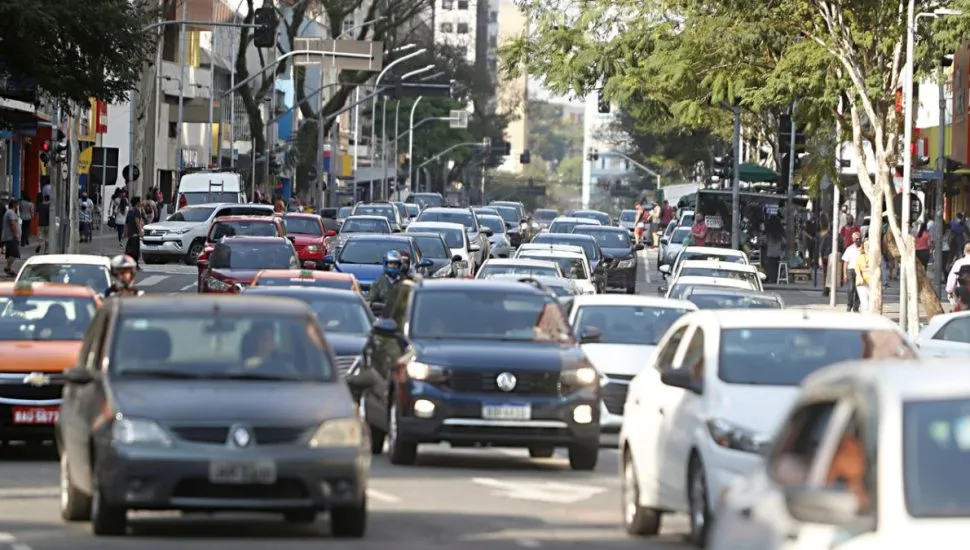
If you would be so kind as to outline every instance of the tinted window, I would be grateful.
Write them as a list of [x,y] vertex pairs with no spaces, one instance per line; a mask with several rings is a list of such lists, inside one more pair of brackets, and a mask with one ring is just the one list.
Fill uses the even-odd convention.
[[579,211],[571,214],[572,217],[590,219],[596,220],[602,225],[610,225],[610,220],[608,215],[604,213],[600,212],[586,211]]
[[17,281],[22,282],[47,282],[71,284],[86,286],[100,293],[105,293],[108,287],[108,270],[102,266],[78,264],[32,264],[24,267]]
[[748,294],[716,293],[689,293],[686,298],[701,309],[781,309],[783,306],[779,300],[771,296],[760,296]]
[[670,240],[671,244],[683,244],[686,236],[690,234],[690,228],[677,228],[673,233]]
[[257,282],[258,287],[271,286],[296,286],[322,288],[329,288],[345,290],[353,290],[353,285],[351,281],[346,279],[322,279],[310,278],[288,277],[269,277],[261,276]]
[[583,248],[584,253],[589,260],[598,260],[599,258],[597,247],[594,241],[580,237],[579,238],[566,236],[562,234],[550,234],[546,233],[537,236],[532,242],[541,244],[545,243],[552,244],[560,244],[576,246]]
[[970,460],[970,397],[957,399],[906,401],[902,405],[903,421],[902,435],[904,496],[907,510],[913,518],[970,518],[970,471],[966,467]]
[[574,326],[578,332],[590,327],[595,327],[603,333],[601,343],[614,344],[656,345],[676,320],[691,310],[680,308],[648,307],[643,306],[581,306],[578,310]]
[[174,314],[128,315],[120,319],[109,369],[117,376],[128,377],[181,376],[205,378],[248,377],[270,379],[330,381],[335,379],[318,326],[308,317],[274,315],[271,311],[260,311],[242,315],[238,312],[223,315],[212,309],[212,313]]
[[361,239],[352,239],[342,249],[338,261],[342,263],[355,264],[382,265],[387,252],[391,250],[406,250],[412,258],[415,256],[407,243],[399,241],[380,241]]
[[320,236],[324,235],[321,221],[314,218],[290,217],[284,217],[283,219],[287,232],[291,233],[307,235]]
[[970,344],[970,317],[958,317],[948,322],[932,339]]
[[636,219],[636,210],[625,210],[621,212],[620,217],[619,216],[620,221],[629,222],[634,222]]
[[486,278],[495,275],[512,274],[526,276],[535,276],[560,277],[560,273],[553,267],[506,264],[502,265],[490,264],[485,264],[479,271],[477,278]]
[[420,236],[413,237],[421,251],[424,258],[441,259],[447,259],[451,257],[450,251],[446,248],[444,243],[440,237],[436,236]]
[[390,234],[390,228],[386,220],[364,219],[351,217],[346,220],[341,227],[340,233],[373,233]]
[[342,207],[338,210],[337,217],[342,219],[350,216],[352,211],[352,207],[346,206]]
[[426,227],[415,227],[413,226],[408,228],[407,232],[430,233],[435,233],[441,235],[450,249],[459,249],[464,248],[464,235],[462,231],[457,229]]
[[193,192],[181,193],[185,198],[188,205],[212,203],[234,203],[239,202],[239,194],[235,192],[215,192],[203,191],[201,192]]
[[746,282],[756,289],[759,279],[757,274],[753,272],[749,272],[694,266],[680,268],[679,276],[684,277],[704,277],[722,279],[731,279]]
[[423,211],[416,221],[425,222],[437,222],[456,223],[464,226],[468,229],[477,229],[475,218],[472,213],[466,210],[454,209],[456,210],[445,210]]
[[[46,340],[71,341],[82,340],[96,312],[96,307],[93,299],[47,296],[0,296],[0,341],[23,341]],[[33,368],[28,364],[23,367]]]
[[517,208],[509,206],[492,206],[498,213],[502,219],[506,222],[514,224],[517,227],[519,223],[518,210]]
[[594,237],[601,248],[606,248],[619,249],[623,248],[628,249],[633,247],[633,243],[630,233],[625,230],[584,229],[580,228],[575,232]]
[[721,331],[721,342],[718,377],[726,383],[753,385],[797,386],[809,375],[819,369],[842,361],[899,357],[904,358],[916,358],[914,352],[896,332],[884,330],[874,331],[852,329],[806,328],[756,328],[752,329],[725,329]]
[[[411,323],[411,338],[440,338],[539,341],[558,343],[571,342],[569,327],[562,315],[560,306],[552,299],[545,296],[530,294],[509,294],[509,292],[471,290],[467,291],[442,291],[420,292],[415,295]],[[462,304],[459,309],[453,304]]]
[[550,222],[556,218],[559,215],[557,211],[553,210],[537,210],[535,213],[535,218],[539,221],[546,222]]
[[573,228],[584,223],[580,222],[574,221],[555,221],[550,225],[549,232],[552,233],[572,233]]
[[518,258],[551,261],[559,264],[560,268],[565,276],[572,279],[588,279],[589,277],[582,258],[562,256],[531,255],[526,251],[516,257]]
[[265,269],[293,269],[298,267],[299,263],[297,256],[293,248],[287,244],[277,243],[224,243],[217,245],[210,258],[210,265],[212,269],[256,270]]
[[186,207],[173,214],[167,218],[167,221],[188,222],[202,222],[207,221],[214,211],[215,207]]
[[507,230],[505,223],[506,223],[503,219],[495,216],[483,216],[479,218],[480,224],[493,231],[495,234],[504,234]]
[[262,221],[238,221],[235,220],[231,221],[218,221],[214,223],[210,233],[209,240],[213,242],[218,241],[225,237],[246,236],[253,237],[267,237],[280,236],[277,225],[274,220]]

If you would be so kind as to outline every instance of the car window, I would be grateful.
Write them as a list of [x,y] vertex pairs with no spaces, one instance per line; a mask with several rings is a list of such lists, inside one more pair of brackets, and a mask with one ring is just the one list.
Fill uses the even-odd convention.
[[54,340],[77,341],[83,338],[96,312],[96,305],[92,298],[81,298],[50,296],[15,296],[0,296],[0,341],[35,341]]
[[207,203],[228,203],[240,201],[238,192],[223,192],[201,191],[199,192],[189,192],[179,193],[186,198],[186,204],[191,205]]
[[510,274],[526,276],[560,277],[559,271],[553,267],[526,265],[504,264],[485,264],[480,269],[477,278],[486,278],[498,275],[506,275]]
[[491,206],[496,210],[503,220],[505,222],[513,224],[513,226],[518,227],[520,219],[517,208],[509,206]]
[[636,219],[636,210],[623,210],[620,215],[619,220],[623,222],[634,222]]
[[578,238],[569,236],[562,234],[552,234],[546,233],[540,235],[533,239],[532,243],[543,244],[556,244],[578,246],[582,248],[584,253],[589,261],[596,261],[600,259],[599,249],[594,241],[583,237]]
[[210,268],[215,269],[246,270],[277,269],[296,269],[299,265],[298,257],[292,247],[281,243],[227,243],[223,242],[216,246],[209,260]]
[[752,286],[752,288],[757,288],[760,280],[757,274],[753,272],[739,271],[697,266],[686,266],[679,269],[678,276],[691,277],[699,277],[736,280],[745,282]]
[[346,290],[354,290],[352,281],[348,279],[343,279],[329,278],[325,279],[290,277],[260,276],[255,286],[264,287],[295,286],[321,288],[328,288]]
[[782,424],[776,442],[767,463],[768,472],[772,479],[784,487],[800,487],[806,485],[811,467],[817,458],[818,452],[828,430],[837,401],[823,401],[797,406]]
[[692,292],[686,294],[686,298],[693,303],[700,309],[781,309],[783,306],[779,299],[772,296],[764,295],[721,293],[704,293]]
[[268,237],[281,236],[275,220],[270,219],[266,221],[244,220],[216,221],[211,229],[209,240],[213,242],[217,241],[225,237],[246,236],[255,237]]
[[353,208],[348,206],[343,207],[339,208],[337,215],[338,218],[348,218],[351,214]]
[[529,254],[527,251],[515,257],[523,259],[530,259],[546,261],[551,261],[559,264],[560,268],[567,278],[579,280],[584,280],[590,278],[582,258],[565,256],[553,256],[538,254]]
[[355,218],[351,217],[346,220],[343,224],[340,231],[342,233],[373,233],[390,234],[390,228],[386,220],[366,219]]
[[319,236],[323,236],[323,227],[320,220],[314,218],[294,217],[284,217],[283,219],[287,232],[297,234]]
[[447,259],[451,257],[450,251],[446,247],[441,238],[437,236],[421,236],[413,238],[421,250],[423,257],[435,259]]
[[184,222],[203,222],[208,220],[215,210],[215,207],[186,207],[173,214],[167,218],[167,221]]
[[601,344],[656,345],[668,330],[682,315],[690,310],[682,308],[657,307],[628,305],[605,306],[595,305],[579,306],[573,325],[577,334],[590,327],[595,327],[602,332]]
[[463,225],[467,229],[477,230],[478,226],[476,221],[476,217],[469,211],[465,210],[456,209],[454,210],[439,210],[432,211],[426,210],[421,213],[417,219],[418,222],[432,222],[455,223]]
[[860,412],[857,410],[852,412],[839,434],[834,452],[826,466],[824,482],[827,487],[851,492],[858,498],[858,516],[872,515],[876,498],[876,472],[877,466],[874,446],[876,439],[868,436]]
[[615,249],[622,248],[628,249],[633,247],[633,242],[630,233],[625,230],[582,229],[578,231],[585,235],[591,236],[595,238],[598,245],[602,248],[611,248]]
[[549,222],[555,219],[559,215],[557,211],[551,210],[539,210],[535,212],[535,217],[537,221],[545,222]]
[[408,228],[407,232],[422,233],[436,233],[441,235],[450,249],[461,249],[465,247],[464,239],[464,235],[461,230],[449,228],[421,227],[416,227],[412,226]]
[[902,403],[902,439],[904,500],[909,515],[915,518],[970,518],[970,470],[966,466],[970,461],[970,396],[948,399],[922,400],[907,400]]
[[245,314],[235,311],[229,316],[214,308],[208,313],[194,313],[191,317],[181,313],[163,314],[123,314],[116,328],[109,370],[118,377],[183,376],[205,378],[221,378],[241,376],[304,380],[333,381],[334,375],[318,325],[311,317],[273,314],[270,310]]
[[479,220],[481,224],[492,231],[497,234],[504,234],[507,229],[505,223],[506,223],[503,219],[496,216],[480,216]]
[[681,368],[688,369],[694,382],[702,383],[704,379],[705,358],[705,336],[702,327],[698,326],[691,335],[682,358],[679,365],[675,365],[675,368]]
[[683,244],[686,236],[690,234],[690,229],[686,228],[682,229],[678,228],[673,233],[670,239],[670,244]]
[[[505,341],[533,341],[560,344],[573,342],[568,324],[562,314],[562,309],[555,299],[543,295],[474,289],[470,290],[439,291],[419,292],[414,297],[414,305],[411,317],[411,338],[496,340]],[[453,306],[458,303],[462,304],[461,309]]]
[[567,234],[572,233],[573,228],[577,226],[582,224],[581,222],[571,221],[554,221],[550,226],[548,231],[551,233],[560,233]]
[[656,369],[661,371],[673,368],[673,364],[678,350],[690,325],[684,325],[671,334],[670,338],[665,342],[664,346],[657,357]]
[[46,282],[72,284],[86,286],[102,294],[106,293],[108,286],[108,271],[104,266],[81,264],[29,264],[24,267],[16,282]]
[[273,212],[271,209],[265,208],[257,208],[250,206],[240,205],[242,206],[236,206],[224,207],[218,212],[217,216],[271,216]]
[[970,317],[959,317],[951,320],[942,327],[932,339],[939,340],[970,344]]
[[341,250],[338,262],[342,263],[353,264],[382,265],[387,252],[393,250],[406,250],[413,259],[414,255],[406,243],[399,241],[377,240],[370,240],[357,238],[349,241]]

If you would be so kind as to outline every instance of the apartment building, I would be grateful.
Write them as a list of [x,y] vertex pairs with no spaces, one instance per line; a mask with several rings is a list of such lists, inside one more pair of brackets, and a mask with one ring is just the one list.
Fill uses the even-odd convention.
[[496,21],[496,35],[489,35],[488,50],[488,69],[497,84],[496,90],[497,104],[502,111],[510,111],[514,114],[505,131],[505,137],[511,145],[512,154],[507,157],[498,170],[520,174],[524,166],[520,162],[520,154],[528,149],[529,122],[525,112],[528,101],[528,77],[525,73],[516,78],[510,79],[498,73],[497,64],[499,47],[519,35],[528,28],[528,20],[514,0],[492,0],[493,6],[498,9],[490,11],[489,22]]

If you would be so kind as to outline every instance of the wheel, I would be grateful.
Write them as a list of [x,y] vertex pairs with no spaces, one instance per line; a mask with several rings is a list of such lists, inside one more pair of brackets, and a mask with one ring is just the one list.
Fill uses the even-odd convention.
[[598,442],[591,444],[576,443],[570,446],[568,452],[570,465],[573,470],[582,471],[590,471],[595,469],[598,459],[599,446]]
[[416,462],[417,454],[417,444],[402,440],[400,433],[400,427],[399,423],[400,413],[396,401],[392,397],[389,409],[389,432],[388,436],[390,460],[391,464],[402,465],[412,465]]
[[366,409],[366,402],[363,396],[358,400],[358,413],[361,420],[368,426],[370,432],[372,456],[382,455],[384,445],[387,435],[385,431],[375,426],[368,421]]
[[535,447],[530,447],[529,450],[530,457],[538,459],[545,458],[551,458],[555,452],[555,448],[551,446],[539,446]]
[[62,519],[69,522],[86,521],[90,520],[91,516],[91,508],[92,500],[90,496],[83,493],[76,487],[71,479],[67,452],[62,452],[60,456],[60,511]]
[[688,496],[690,528],[688,538],[691,544],[698,548],[704,548],[706,541],[711,516],[708,504],[706,478],[703,465],[698,457],[694,455],[690,462],[688,478]]
[[296,510],[284,513],[284,519],[287,523],[300,524],[311,524],[315,522],[317,517],[317,512],[313,510]]
[[201,239],[197,239],[192,242],[187,252],[185,257],[185,261],[186,265],[196,265],[199,256],[204,248],[204,241]]
[[92,460],[92,498],[90,519],[92,526],[93,534],[100,536],[116,536],[125,534],[127,524],[127,511],[124,507],[113,505],[105,501],[100,482],[100,476],[96,462]]
[[640,506],[640,499],[639,484],[632,458],[628,453],[624,454],[622,487],[623,519],[625,529],[628,534],[636,536],[655,535],[659,532],[662,514],[658,511]]
[[333,537],[342,538],[361,538],[366,534],[367,520],[367,502],[365,496],[358,506],[333,508],[330,512],[331,533]]

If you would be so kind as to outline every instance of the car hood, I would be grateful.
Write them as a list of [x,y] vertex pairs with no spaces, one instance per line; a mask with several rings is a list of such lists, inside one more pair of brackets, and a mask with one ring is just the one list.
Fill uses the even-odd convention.
[[630,249],[626,248],[603,248],[602,250],[604,257],[609,258],[619,258],[623,259],[630,258],[634,256]]
[[34,372],[59,373],[70,367],[75,366],[82,343],[81,341],[5,341],[0,343],[0,356],[4,357],[4,370],[8,372],[22,372],[27,373]]
[[163,221],[161,222],[146,225],[142,228],[145,232],[158,230],[167,232],[182,229],[194,228],[204,222],[164,221]]
[[111,394],[120,412],[128,416],[146,418],[166,422],[241,422],[264,423],[283,422],[310,426],[328,419],[353,416],[353,405],[346,385],[338,383],[208,380],[164,380],[140,378],[136,380],[115,379],[111,381]]
[[358,264],[339,263],[335,265],[336,270],[343,273],[353,274],[361,284],[369,285],[383,273],[383,265]]
[[[756,385],[727,384],[709,384],[711,390],[705,388],[705,392],[711,398],[711,417],[720,419],[753,431],[758,435],[767,438],[773,437],[786,413],[794,403],[799,393],[799,387]],[[757,403],[757,407],[752,407],[751,403]]]
[[260,270],[238,269],[214,269],[210,272],[218,278],[231,280],[237,283],[247,284],[251,284]]
[[525,342],[510,342],[491,340],[460,339],[443,341],[415,339],[414,343],[419,361],[429,364],[456,369],[466,368],[496,370],[509,370],[546,372],[551,371],[559,372],[565,368],[576,368],[583,357],[582,353],[577,347]]
[[655,348],[654,345],[608,344],[582,344],[581,349],[600,373],[627,376],[635,376],[648,367],[649,360]]
[[294,245],[301,247],[315,245],[319,246],[323,244],[324,237],[316,235],[298,234],[290,233],[287,235],[293,237]]
[[326,332],[326,338],[335,356],[359,355],[365,346],[367,339],[367,335]]

